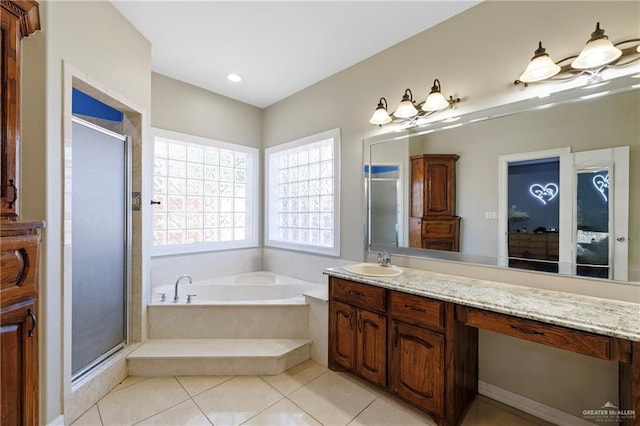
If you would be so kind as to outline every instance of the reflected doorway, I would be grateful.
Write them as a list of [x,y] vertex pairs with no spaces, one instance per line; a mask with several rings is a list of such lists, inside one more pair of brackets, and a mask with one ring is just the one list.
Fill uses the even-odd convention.
[[560,209],[559,196],[560,158],[555,156],[550,158],[512,162],[508,166],[508,266],[516,268],[558,273],[559,249],[559,217]]
[[[626,281],[628,277],[628,221],[629,199],[629,147],[623,147],[574,153],[568,148],[499,156],[499,253],[501,265],[524,269]],[[546,207],[557,206],[558,211]]]

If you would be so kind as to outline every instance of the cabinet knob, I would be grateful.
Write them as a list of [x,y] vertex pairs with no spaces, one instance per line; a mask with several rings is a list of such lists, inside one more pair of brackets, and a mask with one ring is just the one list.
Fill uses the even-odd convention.
[[627,239],[623,236],[617,236],[616,239],[616,241],[621,242],[627,241],[625,240]]

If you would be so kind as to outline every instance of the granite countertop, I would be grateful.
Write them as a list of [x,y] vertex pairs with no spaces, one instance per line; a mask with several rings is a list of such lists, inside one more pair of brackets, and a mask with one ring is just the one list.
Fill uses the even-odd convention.
[[640,342],[640,304],[606,299],[563,292],[539,289],[510,284],[442,274],[402,267],[403,274],[393,277],[373,277],[351,273],[340,266],[324,270],[327,275],[431,298],[494,312],[511,315],[598,334]]

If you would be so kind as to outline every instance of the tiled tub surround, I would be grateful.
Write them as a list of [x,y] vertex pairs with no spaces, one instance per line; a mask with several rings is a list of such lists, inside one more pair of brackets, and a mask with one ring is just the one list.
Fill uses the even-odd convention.
[[[329,276],[330,310],[329,328],[330,368],[346,369],[375,382],[433,414],[443,424],[457,424],[477,391],[475,384],[478,380],[477,329],[482,329],[601,359],[619,362],[618,386],[621,410],[640,410],[640,304],[592,297],[403,268],[402,275],[385,278],[353,274],[340,266],[324,271]],[[624,424],[640,425],[640,416],[625,420]],[[355,312],[357,329],[351,326]],[[415,369],[414,364],[428,367]]]
[[605,299],[562,292],[538,289],[502,283],[448,275],[407,268],[403,268],[403,273],[397,277],[384,278],[364,276],[351,273],[341,267],[326,269],[328,275],[408,293],[494,312],[515,316],[593,333],[640,342],[640,304]]
[[[174,286],[161,286],[153,288],[153,301],[148,307],[149,339],[250,338],[308,338],[309,331],[308,310],[304,294],[315,294],[325,286],[270,272],[252,272],[196,282],[189,284],[184,280],[179,285],[179,303],[172,303]],[[186,303],[188,294],[196,294],[191,303]],[[165,293],[166,302],[159,302],[160,293]]]
[[[314,291],[320,285],[291,277],[270,272],[264,272],[258,271],[199,281],[188,284],[187,280],[182,280],[178,287],[179,305],[187,302],[189,294],[196,296],[190,301],[192,305],[227,304],[299,304],[304,303],[303,293]],[[152,304],[171,304],[175,293],[175,283],[168,285],[154,286],[152,293]],[[160,301],[163,294],[165,298],[165,302]]]
[[[308,299],[317,299],[325,286],[269,272],[253,272],[187,284],[183,279],[179,288],[179,302],[172,303],[174,286],[156,286],[154,302],[148,306],[149,339],[127,357],[129,374],[144,376],[190,375],[259,375],[278,374],[306,360],[318,351],[309,338],[312,334],[309,319],[311,314]],[[188,294],[197,295],[190,304],[186,302]],[[160,293],[165,293],[165,302],[159,302]]]

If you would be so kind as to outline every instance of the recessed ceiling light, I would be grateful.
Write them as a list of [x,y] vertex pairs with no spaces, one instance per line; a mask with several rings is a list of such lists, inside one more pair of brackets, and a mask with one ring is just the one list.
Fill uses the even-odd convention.
[[229,74],[228,73],[227,79],[232,82],[240,82],[242,81],[242,77],[240,75],[233,73]]

